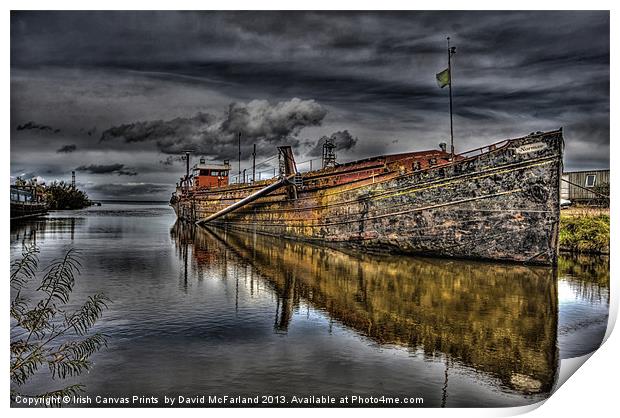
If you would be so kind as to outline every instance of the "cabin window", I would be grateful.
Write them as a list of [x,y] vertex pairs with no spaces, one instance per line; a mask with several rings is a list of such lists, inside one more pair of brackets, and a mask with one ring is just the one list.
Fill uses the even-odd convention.
[[591,174],[586,176],[585,187],[593,187],[595,186],[596,176],[597,175]]

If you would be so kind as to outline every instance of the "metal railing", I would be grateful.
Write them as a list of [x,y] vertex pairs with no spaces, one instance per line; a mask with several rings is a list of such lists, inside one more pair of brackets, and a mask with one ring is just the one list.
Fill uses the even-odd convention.
[[456,154],[457,157],[461,157],[466,158],[474,157],[501,148],[510,142],[509,138],[508,140],[504,140],[488,145],[462,152]]

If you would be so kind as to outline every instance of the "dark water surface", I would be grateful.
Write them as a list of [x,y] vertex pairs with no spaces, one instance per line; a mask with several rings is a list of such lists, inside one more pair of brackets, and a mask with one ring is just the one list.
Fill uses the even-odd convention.
[[109,204],[80,211],[55,212],[42,219],[11,225],[11,257],[19,257],[24,245],[37,244],[43,266],[72,248],[79,249],[84,267],[71,300],[77,306],[95,292],[104,292],[113,302],[94,329],[109,335],[109,347],[94,355],[92,370],[76,379],[53,382],[45,369],[19,390],[39,394],[75,382],[83,383],[89,396],[174,395],[355,395],[423,397],[425,406],[516,406],[536,402],[548,396],[557,378],[560,359],[582,355],[596,349],[602,341],[606,328],[609,299],[609,274],[607,258],[584,257],[572,258],[562,257],[559,269],[395,256],[354,254],[297,242],[201,228],[175,223],[175,213],[165,204]]

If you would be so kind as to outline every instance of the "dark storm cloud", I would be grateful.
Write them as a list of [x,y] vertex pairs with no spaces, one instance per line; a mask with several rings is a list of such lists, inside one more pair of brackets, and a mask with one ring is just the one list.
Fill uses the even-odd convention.
[[119,170],[117,173],[120,175],[135,176],[138,174],[136,171],[123,170]]
[[90,129],[81,128],[80,131],[80,133],[84,133],[88,135],[89,137],[95,135],[97,131],[97,127],[96,126]]
[[[87,159],[73,164],[96,164],[100,155],[89,151],[132,152],[145,181],[157,184],[184,171],[182,165],[142,151],[176,153],[188,146],[214,159],[237,158],[235,129],[247,130],[242,138],[243,159],[248,159],[252,143],[259,142],[259,153],[270,154],[276,144],[287,139],[298,151],[315,153],[316,140],[332,132],[348,130],[359,138],[355,146],[338,154],[348,160],[389,152],[400,152],[430,148],[449,138],[447,91],[436,87],[435,74],[446,67],[445,35],[450,35],[457,50],[454,61],[455,144],[458,152],[501,139],[564,126],[566,141],[565,169],[609,167],[609,11],[430,12],[13,12],[11,16],[11,148],[20,167],[25,160],[46,161],[46,156],[68,143],[75,144]],[[327,112],[314,124],[305,122],[293,128],[257,121],[248,106],[256,100],[282,104],[294,96],[313,101]],[[27,133],[49,131],[15,129],[30,120],[41,120],[63,133],[51,136],[47,146]],[[228,123],[224,110],[229,103],[241,103]],[[311,138],[312,147],[303,146],[300,137]],[[252,126],[261,126],[253,137]],[[97,141],[106,130],[105,141]]]
[[159,161],[160,164],[164,166],[172,166],[175,162],[179,162],[183,160],[182,159],[180,156],[174,157],[176,156],[169,155],[164,159]]
[[170,190],[170,185],[166,184],[142,183],[103,183],[85,187],[89,193],[93,193],[93,196],[110,197],[141,198],[152,198],[163,193],[167,194]]
[[83,165],[76,168],[76,171],[84,171],[93,174],[108,174],[115,173],[119,175],[135,176],[138,173],[125,168],[124,164],[116,164],[102,165],[92,164],[87,166]]
[[26,123],[21,125],[18,125],[16,129],[17,131],[30,130],[36,130],[51,133],[59,133],[61,129],[56,129],[46,125],[38,124],[32,121],[30,121]]
[[352,149],[358,143],[358,138],[351,135],[347,130],[339,131],[334,133],[329,136],[325,136],[321,137],[307,153],[308,156],[322,156],[323,145],[328,138],[331,139],[336,146],[335,151],[347,151]]
[[69,145],[64,145],[55,152],[59,153],[70,153],[76,151],[77,147],[75,144],[67,144]]
[[142,121],[110,128],[102,133],[100,141],[107,141],[115,139],[121,139],[128,143],[149,141],[155,143],[160,151],[167,154],[178,154],[186,150],[192,150],[199,154],[207,154],[215,158],[225,158],[235,154],[239,142],[238,134],[241,133],[241,140],[244,148],[254,143],[276,143],[296,137],[303,128],[310,126],[319,126],[326,114],[326,110],[313,100],[294,99],[273,104],[263,100],[254,100],[248,103],[232,103],[227,112],[219,116],[204,113],[200,113],[188,118],[177,118],[170,120]]

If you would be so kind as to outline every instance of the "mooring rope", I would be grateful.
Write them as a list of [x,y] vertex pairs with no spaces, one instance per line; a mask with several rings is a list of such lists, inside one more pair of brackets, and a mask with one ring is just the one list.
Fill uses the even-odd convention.
[[589,188],[584,187],[570,181],[563,178],[562,177],[562,181],[564,181],[569,184],[589,192],[595,195],[599,196],[603,198],[609,199],[610,197],[601,193],[596,192],[592,190]]

